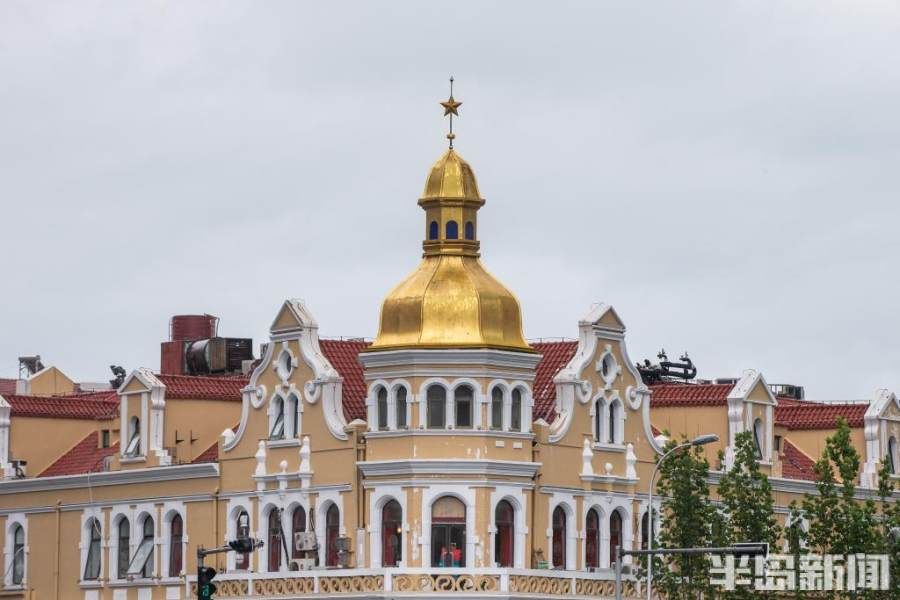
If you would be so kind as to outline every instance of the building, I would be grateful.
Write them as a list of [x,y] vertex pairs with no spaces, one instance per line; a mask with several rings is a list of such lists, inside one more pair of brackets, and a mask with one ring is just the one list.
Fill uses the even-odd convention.
[[[838,416],[847,418],[865,463],[859,475],[859,496],[871,495],[882,456],[896,464],[900,411],[896,395],[881,389],[866,403],[824,404],[805,400],[796,389],[769,385],[761,373],[750,370],[734,380],[696,383],[647,378],[627,355],[625,322],[613,307],[598,303],[572,325],[573,341],[529,343],[523,336],[519,301],[481,265],[478,213],[485,206],[473,171],[452,147],[431,167],[419,206],[424,210],[422,263],[384,298],[377,337],[373,341],[324,339],[309,307],[290,298],[274,314],[265,351],[257,362],[243,353],[218,375],[182,373],[195,354],[210,364],[230,360],[208,324],[164,343],[162,373],[137,368],[108,390],[84,391],[52,366],[4,387],[0,401],[0,521],[3,535],[4,597],[36,599],[171,600],[191,597],[198,546],[214,547],[241,537],[261,538],[266,545],[249,555],[221,554],[207,560],[219,570],[217,598],[375,597],[497,594],[501,597],[611,597],[613,548],[638,546],[647,539],[647,480],[669,432],[676,434],[718,433],[721,441],[707,448],[712,459],[723,449],[726,464],[714,464],[713,483],[731,459],[735,435],[752,430],[782,515],[790,501],[813,489],[810,470]],[[309,532],[316,534],[305,551],[294,544]],[[627,582],[626,597],[636,597],[635,583]]]

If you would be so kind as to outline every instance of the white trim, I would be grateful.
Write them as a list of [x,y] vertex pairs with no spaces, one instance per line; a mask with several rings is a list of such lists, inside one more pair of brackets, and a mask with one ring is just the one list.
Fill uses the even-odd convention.
[[[80,553],[78,580],[82,586],[99,585],[106,577],[107,553],[108,543],[105,516],[100,508],[89,506],[82,511],[80,522],[80,541],[79,545]],[[100,525],[100,567],[97,579],[85,580],[84,576],[91,538],[89,527],[90,522],[95,519]]]
[[[186,573],[188,544],[187,517],[185,507],[182,502],[165,502],[162,508],[159,529],[159,541],[160,555],[158,572],[167,578],[177,578]],[[169,568],[171,553],[171,524],[176,514],[182,518],[182,568],[180,573],[174,574],[169,573]]]
[[576,539],[578,534],[575,508],[576,504],[574,495],[557,492],[552,492],[549,503],[547,536],[549,552],[547,559],[552,568],[558,568],[562,565],[553,565],[553,515],[557,507],[562,507],[566,515],[566,524],[565,557],[566,565],[562,566],[565,570],[576,570],[576,560],[577,544]]
[[[401,540],[401,559],[398,564],[397,568],[406,568],[408,561],[407,550],[409,534],[409,525],[410,520],[407,511],[406,492],[399,486],[391,485],[387,486],[377,485],[371,488],[370,499],[370,525],[368,529],[369,541],[369,566],[375,568],[381,568],[383,555],[381,530],[382,522],[382,512],[386,504],[392,500],[396,500],[401,508],[401,521],[402,525]],[[362,557],[358,557],[357,564],[362,563]]]
[[528,370],[533,370],[540,361],[541,355],[534,353],[489,349],[406,349],[402,350],[382,350],[360,352],[359,361],[367,372],[380,375],[379,368],[394,367],[408,368],[423,365],[431,367],[436,366],[458,366],[475,364],[488,368],[510,368]]
[[390,476],[412,477],[418,475],[475,475],[532,478],[540,467],[541,463],[518,461],[483,459],[408,459],[399,460],[360,461],[356,463],[365,477]]
[[201,478],[218,477],[219,469],[217,463],[198,463],[116,471],[26,479],[7,480],[0,482],[0,495],[66,489],[78,489],[93,486],[128,485],[140,483],[150,483]]
[[514,486],[498,486],[490,493],[489,536],[487,549],[491,557],[491,563],[496,564],[496,555],[494,557],[496,529],[496,508],[501,500],[507,500],[514,507],[514,535],[513,568],[525,568],[525,557],[526,541],[529,531],[527,525],[527,516],[528,512],[527,497],[522,488]]

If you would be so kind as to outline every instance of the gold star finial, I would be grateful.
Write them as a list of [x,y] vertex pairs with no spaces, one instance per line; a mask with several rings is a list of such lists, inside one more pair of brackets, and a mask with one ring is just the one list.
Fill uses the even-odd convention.
[[454,79],[451,75],[450,80],[450,95],[447,101],[441,102],[439,103],[444,109],[444,116],[449,116],[449,132],[447,135],[449,142],[449,148],[452,149],[455,136],[453,132],[453,116],[459,116],[458,109],[462,102],[455,101],[453,94],[453,85]]

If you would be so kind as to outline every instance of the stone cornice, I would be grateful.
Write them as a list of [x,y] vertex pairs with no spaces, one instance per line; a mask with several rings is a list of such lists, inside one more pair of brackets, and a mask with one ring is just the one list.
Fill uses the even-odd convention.
[[534,369],[541,359],[541,355],[524,352],[518,352],[489,349],[449,349],[445,350],[413,349],[364,352],[359,354],[359,362],[368,370],[386,367],[402,367],[407,368],[421,365],[438,366],[454,366],[475,364],[494,367],[507,368]]
[[448,475],[533,477],[540,467],[541,463],[518,461],[497,460],[447,459],[408,459],[406,460],[362,461],[356,463],[366,477],[386,476],[401,477],[410,477],[420,475]]
[[84,488],[90,486],[94,487],[162,482],[176,480],[219,477],[219,468],[217,463],[201,463],[149,468],[102,472],[87,474],[37,478],[7,480],[0,482],[0,495],[28,492]]

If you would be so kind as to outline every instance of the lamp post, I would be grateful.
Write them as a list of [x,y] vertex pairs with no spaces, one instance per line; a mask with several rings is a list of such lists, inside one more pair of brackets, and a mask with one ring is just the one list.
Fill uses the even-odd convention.
[[[653,491],[655,480],[661,464],[671,455],[677,451],[688,447],[705,445],[720,440],[717,434],[705,434],[696,437],[690,441],[677,445],[662,456],[657,462],[651,476],[648,492],[648,518],[647,549],[652,551],[653,543],[654,524],[653,509]],[[647,600],[652,600],[652,565],[653,555],[648,553],[647,570],[647,592],[646,596]]]

